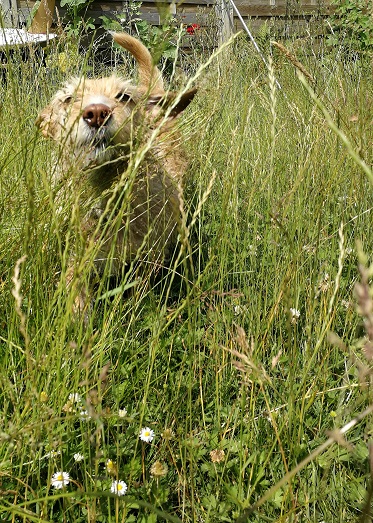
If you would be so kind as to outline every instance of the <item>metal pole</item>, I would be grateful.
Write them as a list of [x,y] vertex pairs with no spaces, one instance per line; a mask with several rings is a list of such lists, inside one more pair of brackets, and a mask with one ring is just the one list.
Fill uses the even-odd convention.
[[[266,67],[268,68],[268,65],[266,60],[260,49],[257,44],[253,36],[242,17],[233,0],[229,0],[244,29],[248,35],[251,41]],[[279,89],[281,90],[282,89],[277,79],[275,79],[276,84]]]

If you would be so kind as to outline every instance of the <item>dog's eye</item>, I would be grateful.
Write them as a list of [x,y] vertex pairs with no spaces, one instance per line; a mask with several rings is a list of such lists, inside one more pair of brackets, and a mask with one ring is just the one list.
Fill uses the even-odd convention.
[[62,100],[64,104],[68,104],[71,103],[72,99],[72,96],[70,95],[68,95]]
[[116,100],[123,102],[128,102],[131,98],[132,97],[128,94],[123,92],[118,92],[116,96],[115,97]]

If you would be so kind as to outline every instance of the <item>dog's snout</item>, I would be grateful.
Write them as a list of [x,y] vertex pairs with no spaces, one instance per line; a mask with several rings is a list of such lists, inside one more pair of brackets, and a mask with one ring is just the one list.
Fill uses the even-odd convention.
[[85,108],[83,112],[82,117],[90,127],[99,128],[107,124],[111,116],[112,111],[107,105],[103,104],[90,104]]

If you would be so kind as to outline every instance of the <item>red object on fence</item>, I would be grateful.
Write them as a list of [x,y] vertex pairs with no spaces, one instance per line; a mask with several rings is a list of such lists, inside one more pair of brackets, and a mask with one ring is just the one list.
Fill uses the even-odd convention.
[[196,31],[200,29],[200,25],[196,23],[194,23],[192,24],[187,26],[186,31],[189,35],[194,35]]

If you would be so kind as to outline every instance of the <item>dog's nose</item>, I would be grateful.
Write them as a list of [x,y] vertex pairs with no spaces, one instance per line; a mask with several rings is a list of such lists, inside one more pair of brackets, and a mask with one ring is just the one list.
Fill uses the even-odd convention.
[[107,124],[111,116],[111,109],[107,105],[98,103],[99,104],[91,104],[86,107],[83,112],[82,117],[87,123],[90,127],[99,128]]

